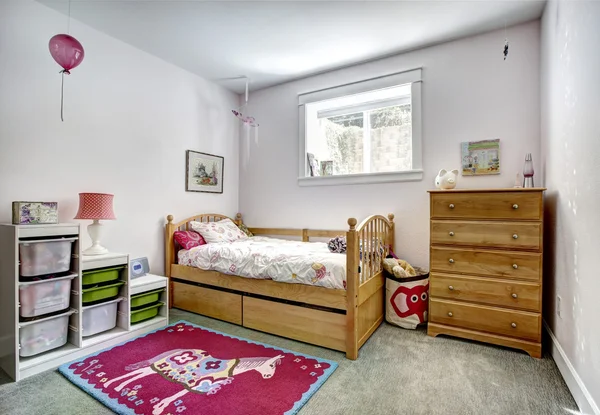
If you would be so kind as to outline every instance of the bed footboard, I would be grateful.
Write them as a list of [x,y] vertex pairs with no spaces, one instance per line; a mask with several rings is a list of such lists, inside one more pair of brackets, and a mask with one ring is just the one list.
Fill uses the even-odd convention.
[[347,220],[350,228],[347,234],[347,301],[346,324],[346,357],[353,360],[357,359],[359,349],[384,320],[385,278],[383,274],[382,261],[393,247],[394,243],[394,215],[389,213],[388,218],[378,215],[370,216],[357,226],[357,221],[354,217]]

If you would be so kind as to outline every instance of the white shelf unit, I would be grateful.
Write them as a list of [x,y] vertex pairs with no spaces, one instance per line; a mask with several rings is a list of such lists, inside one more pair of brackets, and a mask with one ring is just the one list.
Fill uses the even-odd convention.
[[[80,226],[76,224],[32,225],[22,225],[0,224],[0,317],[0,367],[13,379],[17,381],[71,361],[113,346],[168,324],[168,307],[162,306],[158,317],[134,325],[130,325],[130,287],[137,287],[135,293],[155,289],[164,282],[165,291],[162,298],[168,298],[168,285],[164,277],[149,278],[131,283],[129,277],[129,255],[116,253],[94,256],[82,256],[80,242]],[[61,347],[29,357],[19,357],[19,244],[26,238],[68,237],[75,235],[76,239],[72,246],[70,272],[76,275],[71,284],[70,308],[75,311],[70,317],[67,343]],[[82,302],[82,271],[120,265],[124,266],[119,278],[126,283],[119,290],[119,297],[124,298],[119,303],[117,315],[117,326],[110,330],[86,337],[82,336],[82,321],[84,309]]]

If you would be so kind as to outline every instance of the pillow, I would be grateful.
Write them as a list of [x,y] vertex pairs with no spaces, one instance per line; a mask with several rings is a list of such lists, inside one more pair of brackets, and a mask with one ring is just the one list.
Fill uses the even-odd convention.
[[247,239],[248,237],[245,233],[240,230],[231,219],[227,218],[217,222],[198,222],[194,221],[190,222],[190,225],[194,231],[198,232],[204,238],[207,243],[232,242],[243,239]]
[[335,253],[346,253],[347,244],[346,239],[346,237],[342,236],[337,236],[337,237],[330,239],[328,243],[328,247],[330,252]]
[[173,235],[176,242],[184,249],[189,249],[206,244],[207,243],[202,236],[198,233],[194,231],[175,231]]
[[245,224],[241,223],[243,224],[239,225],[238,224],[238,228],[243,232],[249,237],[253,237],[254,236],[252,233]]

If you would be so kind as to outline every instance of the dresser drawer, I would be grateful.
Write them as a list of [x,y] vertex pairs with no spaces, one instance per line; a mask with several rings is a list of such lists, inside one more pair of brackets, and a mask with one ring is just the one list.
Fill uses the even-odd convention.
[[432,273],[430,277],[430,296],[463,301],[469,301],[498,306],[541,312],[541,292],[540,285],[536,283],[521,282],[466,276],[456,276],[444,274]]
[[506,222],[472,221],[431,220],[431,244],[437,244],[460,245],[490,247],[498,247],[516,249],[540,250],[542,242],[542,225],[538,222]]
[[429,318],[431,322],[508,336],[541,342],[541,314],[523,311],[511,310],[488,306],[470,304],[447,300],[431,298],[430,303]]
[[542,267],[542,254],[513,251],[502,251],[480,250],[465,248],[455,248],[432,246],[430,252],[431,270],[435,271],[459,273],[523,279],[535,281],[541,281]]
[[450,191],[443,193],[431,193],[431,218],[455,218],[490,219],[542,220],[542,196],[541,192],[508,191],[504,192],[472,193],[455,193]]

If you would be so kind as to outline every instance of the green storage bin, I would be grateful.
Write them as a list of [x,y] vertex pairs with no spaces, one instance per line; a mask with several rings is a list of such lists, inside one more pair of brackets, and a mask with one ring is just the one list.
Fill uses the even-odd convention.
[[160,301],[160,295],[164,290],[163,288],[159,289],[141,293],[131,296],[130,306],[132,309],[140,307],[154,303]]
[[159,302],[137,310],[131,311],[131,324],[135,324],[155,317],[158,315],[159,308],[166,304],[163,302]]
[[116,267],[83,271],[82,276],[82,285],[86,286],[118,280],[119,278],[120,271],[124,269],[121,265],[120,267]]
[[86,288],[82,290],[82,301],[83,305],[86,305],[95,302],[116,297],[119,293],[119,288],[126,283],[123,281],[119,281],[112,284],[95,286],[90,288]]

